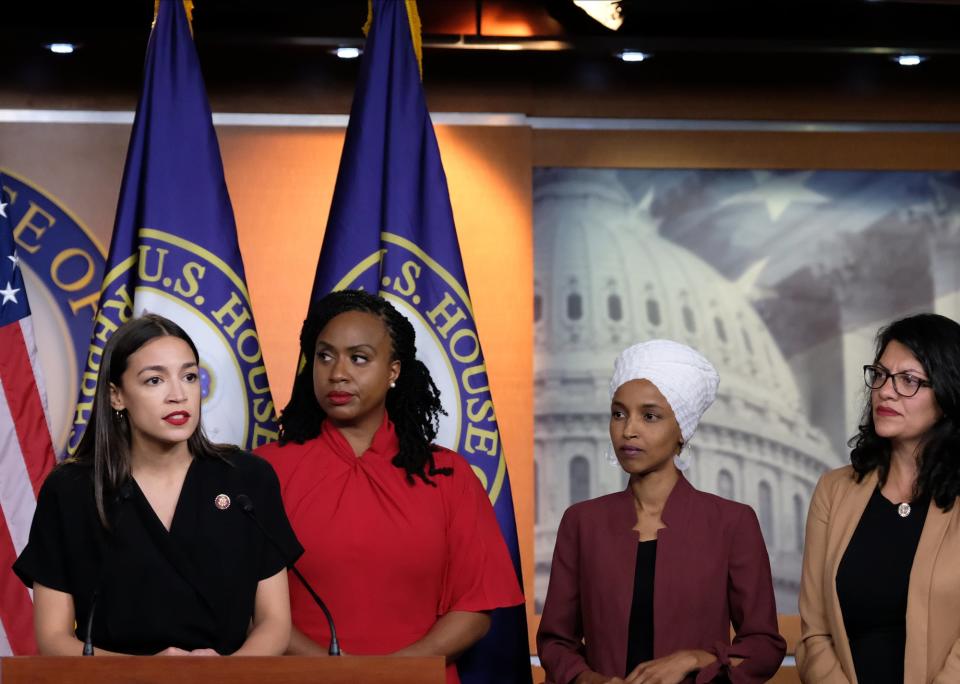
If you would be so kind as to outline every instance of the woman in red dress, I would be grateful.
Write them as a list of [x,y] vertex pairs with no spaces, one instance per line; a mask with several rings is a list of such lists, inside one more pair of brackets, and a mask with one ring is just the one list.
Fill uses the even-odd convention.
[[[442,655],[447,658],[447,681],[458,682],[454,659],[485,635],[490,623],[489,610],[521,604],[524,598],[487,494],[464,458],[433,443],[442,409],[439,393],[426,367],[417,358],[412,324],[383,298],[360,291],[341,291],[326,296],[312,308],[299,336],[305,364],[295,381],[291,399],[281,415],[280,441],[257,450],[278,471],[286,513],[306,551],[297,566],[329,606],[343,651],[353,654]],[[293,630],[289,653],[322,656],[331,638],[326,620],[304,588],[295,582],[290,584]]]

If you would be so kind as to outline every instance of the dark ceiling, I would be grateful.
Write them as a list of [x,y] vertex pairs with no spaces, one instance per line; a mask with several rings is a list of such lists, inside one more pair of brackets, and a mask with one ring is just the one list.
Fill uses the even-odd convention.
[[[425,40],[434,45],[493,43],[501,39],[558,38],[571,41],[577,49],[657,48],[670,52],[759,50],[764,52],[815,51],[923,50],[942,53],[959,51],[960,3],[947,0],[866,1],[770,0],[763,2],[727,2],[696,0],[621,0],[618,5],[624,23],[616,32],[605,28],[569,0],[419,0]],[[195,0],[196,29],[203,34],[249,44],[294,44],[300,41],[332,42],[358,40],[366,12],[366,0],[315,0],[311,2],[283,0]],[[95,41],[103,38],[142,35],[151,22],[153,0],[123,0],[111,2],[53,2],[34,0],[5,6],[0,31],[11,37]]]
[[[902,86],[956,91],[960,64],[960,2],[812,0],[745,2],[677,0],[624,0],[619,4],[624,24],[615,32],[603,27],[569,0],[419,0],[425,45],[424,70],[426,86],[510,92],[534,84],[569,84],[586,92],[615,88],[741,84],[824,84],[865,91]],[[269,89],[294,110],[305,93],[348,92],[355,78],[356,63],[336,59],[330,51],[340,45],[362,46],[361,26],[366,16],[366,0],[316,0],[310,3],[281,0],[195,0],[194,31],[211,97]],[[153,9],[153,0],[63,3],[32,0],[5,4],[0,31],[0,107],[96,94],[127,102],[135,98]],[[641,64],[623,64],[616,55],[627,48],[652,53],[654,58]],[[71,56],[51,55],[43,46],[56,40],[77,43],[79,50]],[[901,53],[917,53],[929,58],[918,67],[902,68],[891,59]],[[328,109],[342,111],[343,103],[336,96]]]

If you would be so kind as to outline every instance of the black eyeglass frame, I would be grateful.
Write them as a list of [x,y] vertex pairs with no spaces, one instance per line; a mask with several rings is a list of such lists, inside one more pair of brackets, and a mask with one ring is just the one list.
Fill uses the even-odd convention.
[[[901,397],[908,398],[915,396],[923,387],[932,387],[932,383],[928,380],[924,380],[909,372],[891,373],[886,369],[880,366],[872,365],[864,365],[863,369],[865,385],[872,390],[879,390],[885,385],[888,379],[891,379],[894,391]],[[914,392],[910,394],[905,393],[901,391],[897,378],[907,376],[911,377],[919,382],[918,386]],[[874,372],[880,377],[882,377],[882,382],[875,386],[870,384],[867,377],[870,372]]]

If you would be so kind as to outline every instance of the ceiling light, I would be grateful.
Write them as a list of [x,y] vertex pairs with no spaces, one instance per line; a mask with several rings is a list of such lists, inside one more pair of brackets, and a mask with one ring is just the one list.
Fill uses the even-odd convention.
[[72,54],[76,48],[75,44],[71,43],[51,43],[46,46],[49,51],[56,54]]
[[641,62],[650,59],[653,55],[650,53],[645,53],[640,51],[624,50],[619,55],[620,59],[625,62]]
[[916,66],[922,63],[926,58],[922,56],[914,54],[906,54],[895,57],[895,61],[902,66]]
[[623,18],[621,13],[619,0],[573,0],[573,4],[578,7],[593,19],[609,29],[615,31],[619,29],[623,23]]
[[361,53],[360,47],[338,47],[335,53],[338,58],[345,59],[355,59],[359,57]]

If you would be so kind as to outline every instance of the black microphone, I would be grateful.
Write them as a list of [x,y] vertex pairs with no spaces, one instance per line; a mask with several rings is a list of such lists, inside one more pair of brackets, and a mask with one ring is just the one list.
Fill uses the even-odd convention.
[[263,535],[281,555],[287,566],[295,575],[309,593],[325,615],[330,630],[331,638],[328,652],[330,656],[339,656],[341,653],[336,633],[333,617],[325,604],[294,564],[289,562],[287,554],[273,537],[269,534],[256,517],[251,499],[246,494],[237,494],[236,500],[242,510],[254,523]]
[[[91,602],[86,624],[86,633],[82,652],[82,656],[94,656],[93,635],[93,627],[94,615],[100,588],[103,581],[103,568],[101,568],[101,578],[91,597]],[[117,502],[122,505],[132,497],[132,484],[128,481],[122,484],[118,491]],[[115,533],[121,518],[119,511],[114,519],[114,531]]]
[[82,655],[85,656],[94,656],[93,637],[93,625],[94,613],[98,596],[98,589],[94,591],[91,599],[91,603],[86,624],[86,634],[83,646]]

